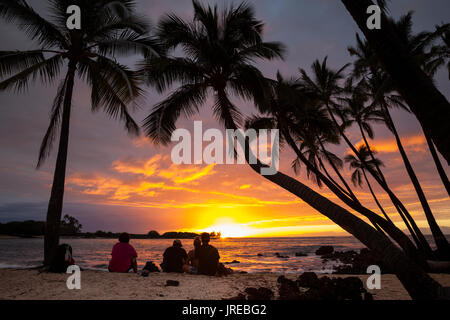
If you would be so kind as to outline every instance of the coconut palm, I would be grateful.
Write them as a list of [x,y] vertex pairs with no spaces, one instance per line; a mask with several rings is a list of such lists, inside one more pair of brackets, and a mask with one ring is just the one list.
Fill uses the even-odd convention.
[[[386,218],[386,219],[390,220],[381,204],[378,199],[370,183],[366,173],[366,167],[372,167],[372,171],[376,169],[373,167],[380,167],[384,165],[382,161],[376,158],[372,159],[367,147],[366,145],[361,145],[358,149],[359,156],[365,160],[363,162],[357,157],[351,154],[347,155],[344,159],[345,163],[349,163],[349,167],[354,170],[351,177],[352,182],[356,186],[362,186],[363,182],[363,177],[375,202],[382,213]],[[372,155],[376,154],[376,150],[372,150]]]
[[[156,42],[146,34],[148,26],[144,21],[133,14],[134,1],[126,0],[103,0],[99,1],[81,0],[54,0],[48,2],[51,13],[51,19],[42,18],[25,0],[0,0],[0,17],[14,24],[30,38],[38,43],[37,49],[27,51],[0,51],[0,90],[12,90],[23,93],[31,82],[37,79],[42,83],[52,83],[59,78],[61,72],[67,72],[60,83],[51,110],[50,123],[41,145],[39,156],[38,167],[42,165],[49,153],[59,130],[59,146],[46,221],[45,235],[44,265],[50,264],[59,241],[59,230],[62,211],[69,136],[70,117],[74,84],[76,75],[91,87],[91,96],[92,112],[102,109],[113,118],[120,118],[125,124],[126,130],[135,135],[140,129],[129,114],[129,105],[142,94],[137,74],[124,65],[116,62],[115,54],[131,54],[140,53],[147,56],[155,54]],[[66,27],[67,7],[75,4],[81,8],[81,30],[70,30]]]
[[[293,79],[287,80],[283,79],[281,75],[277,73],[277,81],[272,82],[274,94],[262,116],[253,116],[246,120],[246,128],[261,129],[277,128],[280,132],[280,139],[296,153],[297,157],[294,161],[294,167],[298,168],[301,164],[305,166],[309,175],[314,177],[317,183],[324,184],[344,203],[367,218],[382,233],[381,228],[387,233],[410,255],[416,259],[420,259],[417,255],[416,249],[407,236],[396,227],[389,219],[385,220],[362,205],[356,197],[352,197],[349,193],[327,174],[319,159],[315,154],[314,139],[320,136],[335,137],[329,141],[338,142],[336,129],[325,115],[324,110],[319,109],[317,104],[320,100],[314,95],[309,94],[298,80]],[[325,155],[329,153],[322,144]]]
[[[259,58],[268,60],[282,56],[282,46],[277,43],[267,43],[262,40],[263,23],[255,19],[252,7],[244,3],[236,7],[232,6],[219,15],[217,8],[204,7],[194,0],[194,21],[187,22],[174,15],[165,16],[159,24],[159,35],[171,55],[178,47],[184,54],[180,57],[171,57],[164,59],[148,59],[145,63],[142,71],[150,83],[162,92],[176,81],[181,86],[166,99],[154,107],[144,124],[145,132],[156,143],[169,143],[171,135],[176,126],[176,120],[183,114],[189,116],[198,111],[198,107],[204,105],[209,92],[214,96],[213,110],[217,118],[229,129],[237,128],[241,115],[238,109],[230,100],[229,93],[251,100],[261,111],[267,108],[270,88],[258,69],[251,64],[252,60]],[[386,263],[393,268],[414,299],[438,298],[440,285],[426,274],[423,269],[411,260],[395,245],[386,237],[359,218],[319,194],[300,182],[280,172],[264,177],[300,198],[352,234],[370,248],[381,254]],[[258,173],[265,165],[258,161],[254,164],[249,162],[250,167]],[[247,138],[244,145],[247,162],[250,148]]]
[[[412,12],[400,17],[398,21],[391,20],[402,42],[406,45],[407,49],[428,75],[432,76],[436,71],[445,61],[447,47],[439,45],[434,46],[428,51],[425,50],[432,45],[436,40],[442,37],[445,45],[445,34],[448,33],[449,24],[438,27],[434,33],[426,32],[422,32],[416,35],[412,31]],[[390,78],[384,71],[382,66],[367,41],[361,39],[357,33],[356,38],[356,46],[348,48],[351,55],[356,57],[353,63],[352,77],[359,78],[363,77],[370,78],[370,81],[384,79],[387,83],[382,84],[383,90],[392,89],[393,84]],[[435,163],[439,175],[449,195],[450,195],[450,181],[442,165],[430,135],[421,124],[431,154]],[[402,105],[397,95],[392,106]],[[384,94],[378,93],[378,95],[381,99]],[[402,108],[409,112],[409,108]]]
[[[339,131],[342,137],[354,154],[359,157],[358,151],[348,137],[345,131],[354,121],[348,118],[348,114],[362,112],[358,117],[358,121],[362,124],[359,127],[363,135],[368,131],[371,135],[373,131],[368,121],[364,121],[364,126],[362,123],[363,118],[367,116],[368,120],[373,118],[381,120],[381,115],[373,114],[372,108],[365,105],[366,98],[363,91],[363,80],[358,84],[356,90],[353,89],[353,80],[345,81],[346,88],[342,88],[340,84],[344,79],[343,71],[349,66],[346,65],[337,71],[330,69],[327,65],[327,57],[322,62],[314,61],[311,67],[312,73],[311,77],[304,69],[300,69],[301,79],[305,90],[319,99],[327,111],[335,126]],[[414,240],[421,249],[428,254],[431,254],[431,248],[422,233],[404,205],[392,191],[389,187],[380,169],[374,171],[370,166],[367,170],[389,196]],[[347,111],[343,114],[343,108],[336,101],[341,101],[347,104]],[[348,98],[340,98],[344,95],[351,90],[353,95]],[[336,116],[340,117],[342,121],[339,123]],[[360,161],[365,161],[361,157]],[[352,108],[355,109],[353,113]]]
[[[389,76],[383,70],[380,64],[377,60],[372,58],[375,54],[370,54],[371,49],[366,41],[362,42],[357,37],[357,49],[351,48],[350,53],[357,56],[354,71],[356,71],[356,76],[364,76],[364,82],[365,90],[371,98],[373,102],[371,106],[382,112],[387,126],[394,136],[400,153],[406,169],[420,201],[438,249],[439,254],[442,258],[446,258],[450,257],[450,245],[442,232],[435,219],[420,183],[404,148],[397,130],[389,110],[390,107],[400,107],[404,110],[409,111],[408,107],[404,104],[400,96],[395,93],[394,87]],[[398,21],[391,21],[394,26],[401,40],[405,45],[407,49],[419,64],[425,68],[429,59],[429,55],[425,53],[425,48],[429,46],[435,36],[427,32],[422,32],[416,35],[412,34],[412,14],[411,12],[401,17]],[[444,185],[448,179],[444,171],[439,169],[440,165],[439,158],[435,162]],[[431,152],[433,156],[433,146],[431,140],[428,138]],[[365,72],[360,69],[362,65],[370,67],[365,68]],[[361,52],[368,53],[364,55],[357,53]]]
[[432,39],[435,40],[435,38],[439,39],[440,43],[433,45],[431,49],[427,54],[428,59],[426,63],[425,70],[427,70],[429,74],[434,74],[440,67],[445,65],[448,71],[448,76],[450,81],[450,23],[442,24],[443,25],[436,26],[436,30],[432,34]]
[[[360,28],[378,58],[382,63],[384,67],[391,77],[394,84],[409,106],[411,110],[422,124],[427,131],[441,154],[450,164],[450,128],[447,123],[450,116],[450,104],[442,93],[437,89],[432,80],[420,67],[415,58],[411,56],[406,47],[402,42],[395,29],[384,13],[381,16],[381,21],[383,32],[379,32],[379,30],[369,30],[367,26],[367,7],[374,4],[371,0],[362,0],[358,1],[348,0],[341,0],[344,5]],[[429,112],[431,105],[435,112]]]

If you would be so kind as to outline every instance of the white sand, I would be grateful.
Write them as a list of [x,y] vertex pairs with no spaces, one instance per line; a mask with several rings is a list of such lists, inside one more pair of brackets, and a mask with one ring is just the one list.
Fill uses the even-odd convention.
[[[211,277],[180,274],[152,273],[146,278],[136,274],[116,274],[89,270],[81,272],[81,290],[69,290],[65,284],[69,274],[60,274],[40,273],[36,270],[26,270],[0,269],[0,299],[48,299],[52,300],[63,299],[73,300],[82,299],[144,299],[173,300],[196,299],[200,300],[207,299],[218,300],[234,297],[243,292],[248,287],[266,287],[272,289],[277,296],[277,279],[280,274],[236,274],[225,277]],[[382,275],[382,290],[370,290],[376,300],[404,300],[411,299],[399,281],[394,275]],[[450,286],[450,275],[431,275],[444,286]],[[166,282],[168,279],[180,281],[180,285],[176,287],[165,287]],[[358,276],[365,282],[368,276]],[[295,279],[296,275],[287,275],[288,278]]]

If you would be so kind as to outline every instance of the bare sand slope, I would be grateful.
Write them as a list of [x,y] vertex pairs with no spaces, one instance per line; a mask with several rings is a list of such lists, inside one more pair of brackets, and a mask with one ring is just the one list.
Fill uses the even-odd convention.
[[[208,299],[217,300],[233,297],[242,292],[248,287],[267,287],[277,293],[277,279],[280,274],[236,274],[221,278],[217,277],[197,276],[182,274],[176,274],[154,273],[145,278],[135,274],[115,274],[97,271],[81,271],[81,290],[69,290],[65,284],[69,274],[56,274],[40,273],[36,270],[24,270],[0,269],[0,299],[48,299],[52,300],[63,299],[144,299],[175,300],[194,299],[199,300]],[[382,275],[382,290],[370,290],[376,300],[405,300],[411,298],[394,275]],[[437,274],[432,276],[444,286],[450,286],[450,275]],[[167,280],[177,280],[181,284],[177,287],[169,287],[165,285]],[[368,276],[358,276],[365,282]],[[287,275],[288,278],[295,279],[296,275]]]

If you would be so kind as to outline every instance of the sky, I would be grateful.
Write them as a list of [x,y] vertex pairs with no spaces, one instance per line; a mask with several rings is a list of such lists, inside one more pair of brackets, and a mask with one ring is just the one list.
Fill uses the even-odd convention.
[[[220,231],[227,236],[257,236],[344,235],[344,231],[296,197],[269,182],[244,165],[174,165],[170,157],[173,144],[166,147],[156,146],[142,135],[138,137],[129,136],[119,122],[100,112],[93,114],[90,110],[89,87],[77,80],[74,92],[65,196],[63,214],[69,214],[80,220],[84,231],[104,230],[118,232],[145,233],[151,230],[166,231]],[[57,148],[39,171],[35,169],[41,140],[48,125],[50,107],[58,85],[43,86],[36,81],[26,93],[18,95],[12,92],[0,92],[0,222],[23,220],[45,220]],[[298,76],[298,68],[308,70],[313,61],[328,56],[329,65],[336,69],[353,60],[347,52],[347,47],[354,44],[357,27],[339,0],[253,0],[257,18],[265,22],[265,40],[280,41],[288,47],[285,61],[262,62],[256,63],[266,76],[273,78],[278,70],[287,77]],[[404,144],[439,224],[446,230],[450,230],[450,200],[441,183],[415,116],[396,110],[393,115]],[[391,134],[382,125],[376,125],[373,145],[386,165],[383,169],[390,186],[406,205],[420,226],[427,233],[426,221]],[[413,9],[414,31],[432,30],[436,24],[449,21],[450,4],[448,0],[396,0],[391,2],[390,13],[397,18]],[[159,0],[155,1],[138,1],[138,11],[155,23],[166,13],[174,13],[186,19],[192,18],[192,3],[186,0]],[[22,50],[35,48],[35,44],[14,27],[0,21],[0,50]],[[180,119],[177,127],[191,129],[194,120],[203,121],[203,128],[224,128],[213,118],[210,99],[198,114],[189,119]],[[146,87],[146,97],[132,116],[141,123],[153,106],[166,96]],[[284,148],[281,153],[281,171],[295,177],[291,165],[295,154]],[[442,69],[435,77],[436,85],[446,97],[450,99],[450,89],[447,75]],[[297,178],[333,201],[342,205],[338,199],[326,189],[320,189],[308,180],[302,167]],[[357,189],[357,195],[368,208],[378,212],[366,186]],[[382,204],[402,229],[403,227],[387,197],[375,186]],[[239,101],[239,107],[247,117],[257,112],[250,102]],[[29,0],[30,4],[42,15],[46,15],[46,1]],[[347,147],[341,145],[330,149],[341,156],[348,153]],[[362,139],[354,128],[349,133],[353,143],[358,144]],[[220,7],[228,5],[230,1],[207,1]],[[351,171],[346,167],[342,172],[348,178]]]

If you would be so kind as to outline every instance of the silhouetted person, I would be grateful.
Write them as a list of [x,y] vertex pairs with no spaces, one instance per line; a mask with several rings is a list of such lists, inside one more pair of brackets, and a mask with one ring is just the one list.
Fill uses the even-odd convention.
[[200,237],[195,237],[193,244],[194,245],[194,249],[188,252],[186,264],[183,267],[184,272],[192,274],[198,274],[198,269],[199,261],[197,255],[198,257],[198,251],[201,246],[201,242]]
[[112,257],[109,263],[108,270],[111,272],[126,273],[132,270],[136,273],[137,271],[137,253],[133,247],[129,244],[130,238],[129,233],[122,233],[119,237],[119,242],[114,245],[111,253]]
[[210,240],[210,236],[209,233],[202,233],[201,238],[202,243],[201,247],[197,250],[198,252],[197,256],[199,264],[198,271],[199,274],[213,276],[216,274],[220,257],[217,249],[209,244]]
[[164,272],[168,272],[183,273],[183,266],[187,260],[187,255],[186,251],[182,248],[182,244],[180,240],[174,240],[173,246],[166,249],[163,255],[163,262],[161,266]]

